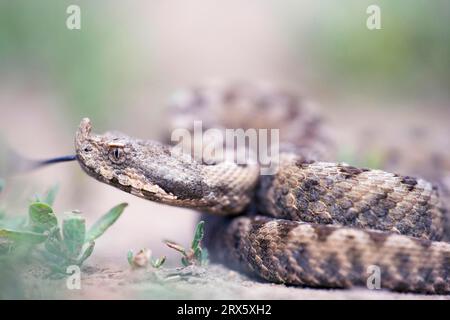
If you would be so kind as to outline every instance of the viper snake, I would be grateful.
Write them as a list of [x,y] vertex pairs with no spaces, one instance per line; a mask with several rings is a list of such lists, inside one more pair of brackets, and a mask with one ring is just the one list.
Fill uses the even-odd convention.
[[76,133],[75,143],[77,160],[86,173],[100,181],[142,198],[170,205],[192,208],[206,214],[206,243],[214,259],[234,268],[256,275],[271,282],[322,288],[344,288],[366,285],[372,267],[379,268],[381,288],[399,291],[445,294],[450,294],[450,243],[443,241],[446,211],[437,188],[432,184],[422,179],[332,162],[333,144],[319,115],[310,101],[276,87],[257,84],[237,84],[233,85],[205,85],[178,92],[169,105],[170,122],[168,131],[178,128],[192,129],[193,121],[202,120],[203,130],[214,128],[279,128],[281,142],[277,168],[273,174],[261,175],[257,163],[240,164],[230,161],[204,163],[166,143],[136,139],[117,132],[93,133],[89,119],[83,119]]

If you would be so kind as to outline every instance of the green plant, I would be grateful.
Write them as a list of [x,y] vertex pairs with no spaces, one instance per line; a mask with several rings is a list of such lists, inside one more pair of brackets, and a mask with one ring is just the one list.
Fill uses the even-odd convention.
[[87,231],[84,217],[77,211],[66,213],[60,224],[53,210],[52,206],[58,188],[53,186],[43,197],[39,197],[29,205],[27,223],[18,225],[16,229],[10,228],[7,220],[0,222],[0,255],[14,255],[18,252],[26,252],[26,256],[35,260],[50,268],[51,274],[60,273],[65,273],[67,266],[72,265],[81,266],[94,250],[95,242],[120,216],[127,205],[123,203],[114,207],[104,215]]
[[[116,206],[110,210],[104,215],[87,231],[84,217],[82,217],[77,211],[67,213],[62,223],[62,229],[56,225],[46,230],[49,232],[48,237],[45,242],[45,249],[42,255],[47,259],[47,263],[52,269],[52,271],[65,273],[66,267],[70,265],[82,265],[86,259],[90,257],[94,249],[96,239],[100,237],[120,216],[127,205],[125,202]],[[44,217],[43,221],[45,224],[46,220]]]
[[204,236],[204,221],[200,221],[197,225],[195,231],[193,240],[189,249],[186,249],[182,246],[172,241],[165,241],[165,244],[169,247],[181,253],[183,256],[180,260],[185,267],[191,265],[206,265],[208,262],[208,251],[204,248],[201,247],[201,242]]

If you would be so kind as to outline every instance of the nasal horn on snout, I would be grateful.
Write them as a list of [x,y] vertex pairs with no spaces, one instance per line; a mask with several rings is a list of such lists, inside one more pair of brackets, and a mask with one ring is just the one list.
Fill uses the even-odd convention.
[[82,145],[84,141],[86,141],[89,136],[91,132],[92,128],[91,122],[89,118],[83,118],[76,132],[75,139],[75,144],[77,149],[81,148]]

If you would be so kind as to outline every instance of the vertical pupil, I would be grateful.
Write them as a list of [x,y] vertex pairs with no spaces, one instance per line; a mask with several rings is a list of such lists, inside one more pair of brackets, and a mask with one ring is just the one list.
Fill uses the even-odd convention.
[[120,159],[119,158],[120,153],[118,148],[117,147],[114,151],[114,156],[116,159]]

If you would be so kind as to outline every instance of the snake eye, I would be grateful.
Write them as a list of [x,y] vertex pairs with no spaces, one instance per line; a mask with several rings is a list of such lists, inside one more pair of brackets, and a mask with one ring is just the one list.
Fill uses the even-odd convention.
[[116,148],[115,150],[114,148],[113,154],[116,159],[119,159],[120,155],[120,149]]
[[125,160],[125,156],[123,148],[119,147],[112,147],[109,153],[109,157],[112,162],[118,164],[123,163]]

